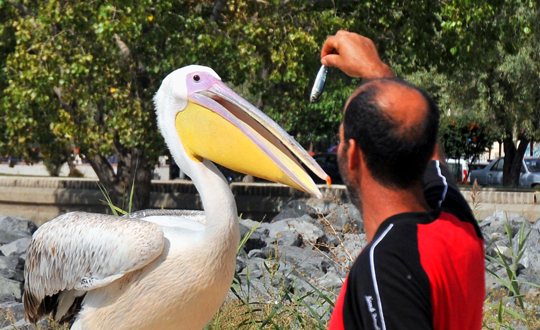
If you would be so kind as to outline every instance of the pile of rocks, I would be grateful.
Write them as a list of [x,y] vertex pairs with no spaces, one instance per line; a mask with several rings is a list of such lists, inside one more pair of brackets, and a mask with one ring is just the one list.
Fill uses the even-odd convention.
[[[283,298],[285,294],[295,297],[303,297],[303,303],[320,312],[320,317],[328,317],[331,310],[322,308],[325,296],[334,301],[353,261],[367,243],[360,214],[353,205],[313,199],[292,201],[270,222],[240,221],[241,235],[245,237],[236,262],[237,274],[231,297],[260,302],[274,303]],[[486,254],[496,260],[488,262],[488,269],[505,279],[506,271],[502,265],[496,262],[501,255],[508,264],[515,264],[521,292],[526,295],[539,295],[539,289],[524,282],[540,283],[540,220],[532,224],[524,216],[499,211],[479,222],[485,237]],[[23,271],[27,248],[33,233],[37,228],[32,221],[11,216],[0,216],[0,330],[9,329],[37,329],[24,321],[24,313],[21,301],[24,281]],[[522,227],[529,234],[523,255],[518,259],[520,231]],[[500,288],[503,284],[489,273],[485,273],[488,291]],[[42,323],[39,328],[47,328],[46,323]],[[508,225],[509,236],[505,224]]]
[[[237,261],[237,275],[238,289],[269,301],[279,296],[285,286],[289,285],[301,295],[307,292],[313,292],[315,287],[332,296],[338,292],[353,261],[367,243],[360,214],[351,204],[329,204],[316,200],[306,202],[294,201],[270,223],[258,223],[248,220],[241,220],[242,234],[254,231],[240,252]],[[487,268],[502,279],[507,278],[507,272],[496,250],[515,270],[522,294],[533,297],[539,295],[540,290],[526,282],[540,285],[540,220],[533,223],[520,214],[498,211],[478,223],[484,233],[486,254],[493,258],[486,261]],[[504,287],[502,282],[486,271],[486,287],[488,294]],[[524,233],[522,237],[528,236],[520,258],[518,251],[522,225]],[[507,234],[505,223],[510,230]]]
[[[12,324],[24,319],[24,311],[22,302],[22,298],[24,278],[24,264],[26,257],[26,252],[32,236],[37,227],[31,220],[10,216],[0,216],[0,328],[13,329]],[[18,323],[18,325],[23,325],[24,321]]]
[[[503,258],[510,267],[515,270],[521,294],[528,296],[538,296],[540,293],[539,289],[526,283],[527,282],[540,285],[540,219],[531,224],[529,220],[523,216],[517,213],[509,213],[501,211],[496,211],[493,215],[489,216],[480,222],[480,227],[484,235],[486,254],[490,260],[487,263],[487,268],[501,278],[507,278],[507,271],[501,258]],[[486,287],[489,293],[491,289],[495,290],[503,287],[500,281],[487,271],[486,276]],[[523,252],[520,257],[520,237],[522,237],[522,248]],[[510,238],[512,242],[510,245]]]
[[[361,216],[357,209],[351,204],[331,203],[314,199],[305,201],[298,200],[290,202],[270,223],[261,223],[250,220],[240,220],[241,236],[249,235],[238,255],[236,268],[237,274],[237,288],[236,295],[243,299],[249,292],[251,300],[268,301],[275,301],[287,291],[298,296],[314,291],[314,286],[323,294],[333,299],[341,287],[351,265],[355,258],[367,243]],[[313,301],[313,307],[320,307],[320,302]],[[311,296],[315,300],[323,297]]]

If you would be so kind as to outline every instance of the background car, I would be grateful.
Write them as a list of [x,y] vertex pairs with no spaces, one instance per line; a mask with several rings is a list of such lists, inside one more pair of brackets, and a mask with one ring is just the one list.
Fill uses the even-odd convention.
[[[504,157],[499,157],[491,162],[488,166],[481,170],[475,170],[470,173],[470,181],[472,184],[476,179],[479,185],[490,186],[502,186],[503,171],[504,161]],[[523,159],[519,182],[519,186],[540,188],[540,158],[530,158],[528,157]]]

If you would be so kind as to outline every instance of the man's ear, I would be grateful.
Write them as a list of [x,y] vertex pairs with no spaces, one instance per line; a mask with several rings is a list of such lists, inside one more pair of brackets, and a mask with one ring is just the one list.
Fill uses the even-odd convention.
[[355,172],[359,170],[361,162],[361,153],[359,149],[356,145],[356,141],[353,139],[349,139],[348,147],[347,151],[348,161],[348,168],[350,172]]

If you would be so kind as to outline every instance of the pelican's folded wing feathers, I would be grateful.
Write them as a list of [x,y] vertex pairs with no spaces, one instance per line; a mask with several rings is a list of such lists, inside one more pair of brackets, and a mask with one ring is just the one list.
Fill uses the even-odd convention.
[[25,269],[24,307],[27,318],[31,320],[39,319],[46,312],[53,309],[41,304],[50,304],[50,300],[61,291],[89,291],[106,285],[128,273],[141,268],[153,261],[163,252],[164,238],[161,227],[151,222],[135,219],[129,219],[107,215],[93,214],[82,212],[74,212],[62,215],[42,225],[32,238],[27,254]]

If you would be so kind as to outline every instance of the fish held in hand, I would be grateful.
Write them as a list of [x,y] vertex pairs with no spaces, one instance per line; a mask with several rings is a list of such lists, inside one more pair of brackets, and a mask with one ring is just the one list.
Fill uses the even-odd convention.
[[319,101],[324,89],[328,71],[328,67],[323,65],[322,65],[318,72],[311,92],[310,101],[311,103],[315,103]]

